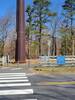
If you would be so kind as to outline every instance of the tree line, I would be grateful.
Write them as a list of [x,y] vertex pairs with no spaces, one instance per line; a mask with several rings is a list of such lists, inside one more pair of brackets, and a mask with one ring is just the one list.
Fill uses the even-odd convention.
[[[50,32],[50,36],[53,38],[51,39],[50,37],[51,42],[51,47],[50,49],[51,55],[56,55],[56,46],[57,46],[56,42],[56,38],[59,39],[59,43],[61,40],[61,48],[60,53],[63,55],[74,55],[75,53],[75,37],[74,39],[75,33],[74,34],[75,30],[75,1],[73,0],[64,0],[64,2],[61,7],[62,7],[63,11],[62,13],[61,11],[61,15],[62,19],[61,20],[58,14],[58,12],[52,12],[54,11],[50,10],[51,4],[51,0],[33,0],[33,5],[31,6],[32,5],[28,5],[26,10],[27,16],[27,24],[29,28],[29,35],[33,34],[37,34],[34,36],[38,37],[39,54],[40,55],[42,55],[42,51],[41,46],[42,48],[41,44],[42,46],[41,39],[42,41],[42,36],[44,36],[44,34],[43,30],[47,30],[48,28],[47,24],[51,26],[49,28]],[[48,35],[47,33],[46,31],[46,35]],[[34,49],[35,51],[35,46]],[[60,34],[57,34],[58,33]]]
[[[27,47],[27,57],[33,57],[31,58],[38,57],[40,55],[48,55],[48,40],[50,40],[51,41],[50,46],[50,55],[57,55],[56,53],[57,45],[56,40],[58,39],[61,44],[61,46],[60,51],[62,55],[74,55],[75,53],[75,22],[75,1],[73,0],[64,0],[64,2],[61,7],[62,7],[62,11],[60,17],[58,13],[58,12],[51,10],[52,4],[51,0],[33,0],[33,4],[31,5],[27,5],[25,13],[26,13],[26,24],[25,22],[26,29],[25,33],[28,46]],[[8,33],[9,27],[13,24],[15,26],[13,23],[13,22],[15,23],[15,20],[14,21],[10,19],[11,17],[8,16],[7,18],[5,15],[4,19],[0,18],[0,49],[0,56],[4,55],[3,54],[4,44],[4,42],[7,36],[7,31]],[[13,16],[11,13],[8,15]],[[3,21],[6,20],[6,22]]]

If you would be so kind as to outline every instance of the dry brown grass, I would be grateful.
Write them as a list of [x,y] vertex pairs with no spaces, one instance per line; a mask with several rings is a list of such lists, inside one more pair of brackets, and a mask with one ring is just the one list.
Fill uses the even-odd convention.
[[75,72],[75,67],[39,67],[37,68],[33,68],[33,72],[37,73],[50,74],[74,74]]

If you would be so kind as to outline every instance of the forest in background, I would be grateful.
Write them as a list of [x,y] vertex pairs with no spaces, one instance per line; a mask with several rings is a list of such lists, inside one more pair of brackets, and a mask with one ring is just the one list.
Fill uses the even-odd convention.
[[[36,58],[42,55],[49,55],[54,56],[59,54],[60,53],[62,55],[75,55],[75,1],[73,0],[64,0],[64,2],[61,7],[62,7],[62,11],[60,15],[59,16],[58,12],[51,10],[51,4],[52,6],[51,0],[33,0],[33,4],[32,5],[28,5],[25,10],[26,17],[25,22],[26,20],[25,27],[26,45],[26,50],[27,58]],[[11,9],[1,18],[0,19],[0,57],[2,57],[4,55],[9,55],[11,59],[15,57],[15,48],[16,34],[16,19],[15,12]]]

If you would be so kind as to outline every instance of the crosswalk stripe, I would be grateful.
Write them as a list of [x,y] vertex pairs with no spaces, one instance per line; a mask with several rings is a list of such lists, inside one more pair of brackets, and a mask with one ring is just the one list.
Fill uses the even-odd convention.
[[16,75],[18,74],[14,75],[15,74],[11,75],[13,74],[9,75],[0,75],[0,77],[25,77],[27,75]]
[[24,100],[38,100],[36,99],[21,99]]
[[24,73],[0,73],[0,76],[9,76],[7,75],[12,76],[16,76],[14,75],[19,76],[17,75],[22,76],[26,76],[26,74]]
[[25,77],[26,73],[0,73],[0,76],[5,75],[24,75]]
[[[26,73],[0,73],[0,89],[2,86],[2,88],[6,87],[4,88],[9,87],[10,87],[10,91],[9,89],[3,90],[5,89],[1,90],[0,91],[0,96],[13,96],[17,95],[15,96],[19,95],[32,94],[33,94],[33,89],[30,89],[31,83],[29,83],[28,76],[27,78]],[[25,100],[38,100],[36,99],[22,99]],[[17,90],[16,88],[12,89],[12,87],[17,87]],[[25,88],[25,87],[29,89],[21,89],[24,88],[23,87]],[[29,88],[28,87],[29,85]],[[23,88],[21,88],[21,87],[22,87]]]
[[26,94],[33,94],[33,89],[26,89],[18,90],[14,89],[16,90],[1,90],[0,93],[1,96],[10,95],[20,95],[23,94],[21,95]]
[[5,79],[3,80],[8,79],[26,79],[28,77],[24,76],[26,77],[0,77],[0,80],[2,80]]
[[24,80],[0,80],[0,83],[5,82],[28,82],[30,80],[26,79]]
[[14,84],[0,84],[0,87],[10,87],[17,86],[15,87],[22,86],[31,86],[31,83],[16,83]]

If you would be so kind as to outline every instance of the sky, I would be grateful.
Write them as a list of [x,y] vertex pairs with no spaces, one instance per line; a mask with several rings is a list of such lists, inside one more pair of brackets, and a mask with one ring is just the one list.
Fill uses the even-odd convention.
[[[8,11],[10,11],[10,9],[14,9],[12,10],[16,11],[16,0],[0,0],[0,17],[4,16],[7,12]],[[51,0],[52,4],[52,6],[50,8],[51,10],[56,11],[60,14],[62,10],[61,7],[62,3],[63,5],[64,0]],[[26,7],[29,3],[31,5],[32,4],[32,0],[25,0],[26,3]]]

